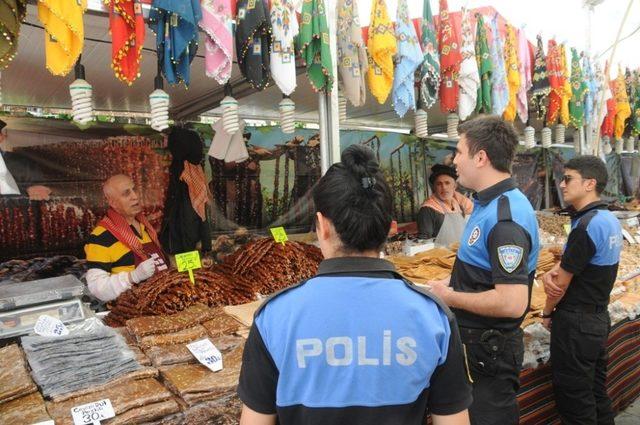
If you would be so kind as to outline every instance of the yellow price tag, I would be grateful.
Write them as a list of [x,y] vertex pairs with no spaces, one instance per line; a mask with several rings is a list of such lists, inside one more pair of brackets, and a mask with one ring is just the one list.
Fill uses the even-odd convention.
[[270,230],[274,239],[277,243],[281,243],[284,245],[288,240],[287,234],[286,233],[283,227],[278,227],[276,228],[271,228]]
[[569,224],[564,224],[563,227],[566,234],[569,235],[571,231],[571,225]]
[[179,271],[180,272],[188,271],[190,280],[195,285],[193,270],[201,268],[201,263],[199,251],[194,251],[177,254],[175,256],[176,263]]

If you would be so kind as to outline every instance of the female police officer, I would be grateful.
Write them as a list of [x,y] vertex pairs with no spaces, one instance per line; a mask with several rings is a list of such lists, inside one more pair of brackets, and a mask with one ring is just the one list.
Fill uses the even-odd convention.
[[426,412],[432,413],[434,424],[468,424],[467,408],[471,402],[471,391],[456,323],[448,308],[400,277],[391,263],[379,258],[379,252],[385,242],[392,218],[391,193],[372,151],[362,145],[352,145],[343,152],[341,162],[333,165],[312,190],[316,211],[316,232],[324,258],[316,276],[271,297],[258,309],[245,349],[238,393],[244,403],[241,424],[297,424],[423,424]]

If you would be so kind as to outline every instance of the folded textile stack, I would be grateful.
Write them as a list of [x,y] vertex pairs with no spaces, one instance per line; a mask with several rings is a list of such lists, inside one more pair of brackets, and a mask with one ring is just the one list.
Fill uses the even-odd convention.
[[30,394],[7,402],[0,403],[0,423],[7,424],[32,424],[49,421],[51,419],[46,409],[44,400],[39,393],[34,392]]
[[415,283],[425,283],[431,280],[437,280],[442,279],[450,275],[456,256],[455,252],[445,248],[436,248],[411,256],[392,256],[388,258],[395,266],[398,272],[406,278]]
[[29,374],[22,351],[15,343],[11,345],[0,348],[0,403],[5,403],[20,398],[36,391],[38,389]]
[[104,399],[109,399],[117,416],[102,423],[107,425],[136,424],[156,420],[179,411],[179,405],[170,392],[154,378],[143,379],[125,382],[110,386],[105,390],[88,394],[61,402],[47,402],[47,409],[57,425],[73,425],[71,411],[72,407]]
[[108,383],[112,380],[142,367],[136,362],[134,353],[128,348],[124,339],[112,329],[105,326],[98,326],[91,329],[80,329],[66,336],[54,337],[30,336],[22,337],[22,345],[32,370],[32,375],[34,379],[41,388],[45,397],[57,396]]

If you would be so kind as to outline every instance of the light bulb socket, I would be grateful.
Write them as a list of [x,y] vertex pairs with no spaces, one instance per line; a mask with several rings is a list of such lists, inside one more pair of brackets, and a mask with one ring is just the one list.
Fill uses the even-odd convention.
[[224,93],[225,97],[229,96],[232,97],[232,87],[230,83],[228,82],[227,82],[224,87]]
[[75,77],[76,80],[79,79],[85,80],[85,68],[81,63],[79,58],[74,67]]

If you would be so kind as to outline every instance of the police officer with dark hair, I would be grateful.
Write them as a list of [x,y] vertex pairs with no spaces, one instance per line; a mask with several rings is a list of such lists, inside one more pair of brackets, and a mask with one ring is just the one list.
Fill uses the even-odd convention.
[[564,424],[577,425],[614,425],[614,417],[605,384],[607,372],[607,343],[610,326],[608,310],[609,296],[616,278],[622,243],[621,227],[619,221],[599,198],[607,183],[608,176],[605,164],[595,156],[580,156],[566,162],[563,180],[560,185],[565,200],[576,210],[572,217],[571,231],[561,260],[543,279],[547,299],[543,314],[545,326],[551,330],[551,364],[556,405]]
[[471,403],[471,390],[456,322],[448,308],[430,294],[423,292],[398,274],[391,263],[378,258],[392,222],[392,195],[373,152],[363,145],[352,145],[343,152],[341,162],[333,165],[312,190],[316,211],[316,232],[325,260],[320,264],[317,276],[270,297],[258,310],[245,347],[238,393],[244,404],[240,424],[324,424],[424,425],[427,412],[431,413],[434,424],[469,424],[467,408]]
[[431,282],[432,290],[451,307],[457,318],[473,381],[473,404],[469,409],[471,424],[486,424],[507,425],[518,423],[519,413],[516,396],[519,385],[519,375],[524,355],[523,336],[520,326],[530,304],[530,295],[539,251],[538,228],[534,210],[524,194],[518,190],[510,172],[518,139],[512,125],[495,116],[483,116],[463,123],[459,128],[460,137],[454,161],[461,185],[475,191],[473,212],[465,228],[450,279]]

